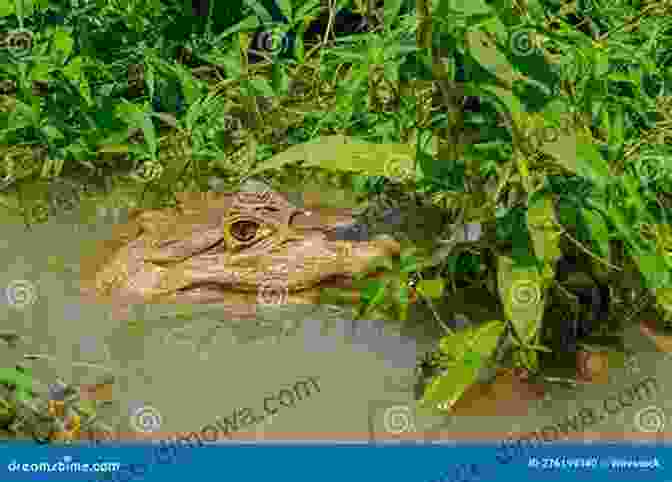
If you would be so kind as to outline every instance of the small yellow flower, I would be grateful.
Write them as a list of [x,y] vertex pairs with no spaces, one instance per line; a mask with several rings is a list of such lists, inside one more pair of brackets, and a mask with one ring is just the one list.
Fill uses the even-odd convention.
[[64,414],[64,402],[57,400],[49,400],[48,405],[48,412],[50,416],[57,417],[62,417]]
[[78,415],[72,415],[66,424],[66,430],[57,434],[55,438],[62,441],[71,441],[78,436],[81,428],[81,417]]

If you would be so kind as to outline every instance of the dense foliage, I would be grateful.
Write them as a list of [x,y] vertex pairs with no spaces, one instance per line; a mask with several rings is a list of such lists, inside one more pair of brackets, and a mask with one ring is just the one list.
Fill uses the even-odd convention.
[[[499,298],[505,318],[456,332],[448,327],[437,354],[438,372],[423,398],[430,406],[453,404],[505,340],[514,348],[512,363],[538,372],[540,352],[548,351],[544,320],[553,299],[569,296],[576,311],[569,319],[573,341],[591,332],[605,316],[626,317],[616,309],[644,295],[650,296],[662,321],[672,314],[672,230],[668,218],[672,201],[672,58],[669,3],[613,0],[566,2],[527,0],[519,2],[472,0],[468,2],[384,1],[385,7],[341,0],[323,8],[319,0],[293,5],[289,0],[214,4],[155,0],[0,1],[0,87],[1,205],[24,216],[27,224],[43,221],[73,200],[119,195],[130,205],[170,203],[175,190],[207,190],[217,181],[221,188],[234,188],[253,175],[275,185],[304,185],[307,178],[357,191],[366,205],[404,193],[446,215],[452,236],[437,228],[432,240],[407,240],[399,266],[387,266],[388,276],[366,286],[358,316],[386,313],[403,318],[413,294],[431,301],[452,290],[481,284]],[[563,283],[581,265],[594,287],[568,289]],[[588,303],[594,323],[586,329],[576,323],[590,315],[580,309]]]

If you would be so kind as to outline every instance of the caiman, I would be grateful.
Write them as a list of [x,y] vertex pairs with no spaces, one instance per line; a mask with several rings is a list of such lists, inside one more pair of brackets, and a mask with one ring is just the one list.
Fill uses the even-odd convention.
[[127,223],[115,226],[113,238],[98,245],[94,256],[82,262],[82,293],[89,298],[109,302],[116,307],[139,303],[222,303],[227,314],[239,318],[254,317],[257,304],[319,304],[321,288],[332,286],[351,288],[354,275],[364,272],[375,258],[399,256],[400,244],[391,238],[360,241],[341,239],[342,227],[354,222],[352,210],[322,207],[299,209],[290,203],[286,195],[272,191],[261,193],[240,192],[226,193],[177,193],[177,207],[157,210],[132,210]]

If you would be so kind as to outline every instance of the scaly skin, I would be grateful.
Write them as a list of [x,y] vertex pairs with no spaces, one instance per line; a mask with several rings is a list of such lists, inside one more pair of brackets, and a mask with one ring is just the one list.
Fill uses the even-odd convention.
[[228,306],[230,314],[244,317],[253,316],[258,302],[289,304],[318,302],[321,287],[329,286],[347,286],[353,275],[363,272],[374,258],[384,256],[397,256],[400,251],[399,243],[390,239],[361,242],[330,240],[329,231],[338,225],[352,220],[351,210],[320,208],[303,211],[292,206],[283,195],[275,192],[262,193],[181,193],[178,208],[132,212],[128,222],[116,228],[114,238],[102,244],[93,259],[82,264],[82,292],[87,295],[116,304],[138,303],[222,303]]

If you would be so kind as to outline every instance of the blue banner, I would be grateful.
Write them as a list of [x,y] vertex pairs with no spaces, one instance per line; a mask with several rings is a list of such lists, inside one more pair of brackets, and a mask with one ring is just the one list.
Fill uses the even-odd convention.
[[247,444],[208,446],[187,446],[161,442],[145,445],[112,445],[103,447],[41,446],[32,443],[4,442],[0,449],[0,481],[83,481],[90,482],[167,481],[206,480],[249,481],[290,480],[294,482],[360,481],[411,482],[469,482],[502,480],[531,481],[564,481],[589,480],[593,482],[646,480],[672,482],[672,452],[669,444],[655,443],[619,444],[583,444],[557,443],[514,450],[501,444],[372,444],[347,445]]

